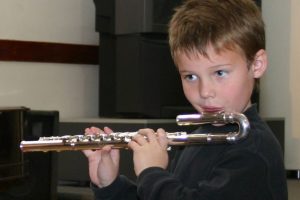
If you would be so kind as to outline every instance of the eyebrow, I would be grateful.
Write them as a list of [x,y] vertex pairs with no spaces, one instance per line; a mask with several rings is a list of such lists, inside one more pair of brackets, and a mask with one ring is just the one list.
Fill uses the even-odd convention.
[[[220,68],[226,66],[232,66],[232,64],[228,63],[223,64],[211,65],[207,68]],[[177,68],[179,73],[193,73],[193,71],[191,70],[184,70],[186,69],[180,70]]]
[[186,70],[178,70],[179,73],[194,73],[192,71]]
[[215,68],[219,67],[228,66],[233,66],[229,63],[225,64],[220,64],[209,66],[210,67],[215,67]]

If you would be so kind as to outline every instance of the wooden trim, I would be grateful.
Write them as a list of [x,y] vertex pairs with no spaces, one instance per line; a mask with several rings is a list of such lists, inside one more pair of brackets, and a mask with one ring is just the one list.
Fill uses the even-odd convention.
[[0,61],[11,61],[34,62],[40,62],[59,63],[82,64],[98,64],[98,46],[94,45],[67,44],[63,43],[36,42],[30,41],[4,40],[0,40]]

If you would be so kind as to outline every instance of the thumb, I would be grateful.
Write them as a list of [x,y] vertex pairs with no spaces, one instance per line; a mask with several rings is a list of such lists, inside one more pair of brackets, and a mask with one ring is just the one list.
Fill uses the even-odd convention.
[[103,163],[105,165],[110,165],[114,163],[110,153],[112,150],[111,146],[107,145],[103,147],[101,151],[101,163]]

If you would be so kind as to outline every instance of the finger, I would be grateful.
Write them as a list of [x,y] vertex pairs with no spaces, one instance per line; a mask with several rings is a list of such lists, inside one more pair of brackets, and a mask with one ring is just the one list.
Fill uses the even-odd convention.
[[106,163],[112,163],[112,160],[109,153],[110,153],[111,149],[112,148],[108,145],[107,145],[103,147],[101,151],[101,162]]
[[87,158],[90,158],[90,155],[92,158],[92,156],[97,154],[100,155],[101,155],[100,150],[95,150],[97,151],[91,150],[82,150],[82,151]]
[[85,135],[93,133],[92,132],[92,130],[90,128],[86,128],[85,131]]
[[147,135],[149,132],[154,133],[155,133],[153,129],[146,128],[138,130],[138,134],[145,136],[147,136]]
[[160,137],[165,137],[166,139],[166,133],[164,129],[160,128],[158,129],[157,130],[157,136]]
[[168,140],[165,130],[160,128],[160,129],[157,130],[157,132],[158,140],[162,148],[167,149],[168,147]]
[[102,151],[110,152],[112,149],[113,145],[107,145],[103,146],[101,149],[93,150],[82,150],[82,151],[88,158],[90,155],[101,154],[101,150]]
[[146,139],[143,135],[139,134],[135,135],[132,139],[134,141],[138,144],[140,145],[144,145],[148,143]]
[[101,157],[102,155],[101,161],[104,165],[104,163],[108,165],[112,166],[112,164],[115,166],[119,165],[119,158],[120,160],[119,150],[115,149],[112,149],[113,145],[106,145],[102,148],[101,153]]
[[111,151],[111,155],[113,159],[114,164],[117,165],[119,164],[120,156],[120,150],[118,149],[112,149]]
[[95,134],[99,134],[104,132],[99,128],[97,127],[92,126],[94,127],[91,127],[91,131]]
[[102,130],[96,127],[89,127],[91,128],[86,128],[85,131],[85,135],[88,135],[93,134],[91,135],[102,133],[100,132],[104,132]]
[[104,127],[104,132],[108,134],[114,133],[113,132],[113,130],[108,127]]
[[146,137],[149,142],[152,142],[157,140],[156,137],[155,133],[153,129],[140,129],[138,132],[138,134]]
[[92,151],[90,150],[82,150],[82,151],[87,158],[89,155],[91,155]]
[[128,147],[134,151],[138,149],[140,146],[139,144],[132,140],[132,142],[131,140],[128,144]]
[[111,151],[113,145],[106,145],[104,146],[103,146],[101,150],[104,151],[108,152]]
[[111,162],[110,156],[109,154],[112,149],[112,145],[106,145],[102,147],[101,152],[102,160],[103,162],[107,161]]
[[148,141],[151,142],[157,142],[157,136],[153,130],[149,131],[147,131],[146,136]]

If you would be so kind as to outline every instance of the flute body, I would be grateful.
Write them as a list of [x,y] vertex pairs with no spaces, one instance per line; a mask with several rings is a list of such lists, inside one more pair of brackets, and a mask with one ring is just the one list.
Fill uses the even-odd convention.
[[[176,119],[178,125],[198,125],[210,123],[213,124],[220,124],[235,123],[239,125],[239,132],[219,133],[189,134],[185,132],[179,132],[167,133],[168,143],[170,146],[191,145],[226,143],[234,143],[247,137],[249,129],[249,123],[247,118],[243,114],[237,113],[205,113],[201,114],[178,115]],[[63,136],[41,137],[35,141],[21,141],[20,148],[23,152],[28,152],[41,151],[45,152],[50,151],[59,151],[90,150],[96,150],[101,148],[106,145],[112,145],[113,148],[128,148],[127,145],[138,132],[115,132],[110,134],[86,135],[67,135]]]

